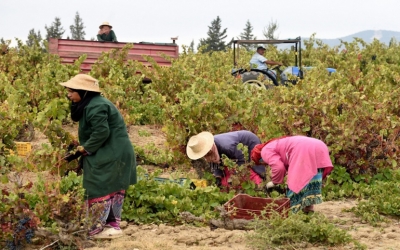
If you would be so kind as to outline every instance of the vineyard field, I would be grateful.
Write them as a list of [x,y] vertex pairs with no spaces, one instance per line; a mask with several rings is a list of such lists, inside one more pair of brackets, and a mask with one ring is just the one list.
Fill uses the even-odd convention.
[[[64,65],[56,55],[49,54],[47,42],[38,42],[30,47],[17,40],[16,47],[0,43],[0,247],[8,249],[40,249],[45,246],[51,249],[107,249],[235,249],[398,249],[400,208],[400,97],[400,45],[395,43],[388,46],[377,41],[367,43],[359,39],[331,48],[313,37],[304,42],[302,66],[313,66],[297,84],[266,89],[251,88],[232,76],[232,50],[209,53],[194,53],[184,46],[178,58],[163,57],[172,63],[170,67],[162,67],[149,57],[145,57],[150,67],[136,61],[125,60],[131,45],[102,54],[88,73],[98,80],[104,96],[113,102],[123,116],[137,156],[139,181],[127,190],[123,210],[126,236],[106,243],[85,240],[85,229],[90,221],[84,210],[82,177],[71,171],[65,175],[74,165],[63,160],[68,145],[77,138],[77,124],[70,120],[70,105],[64,89],[59,85],[79,73],[84,55],[72,64]],[[218,209],[238,191],[261,197],[266,195],[245,182],[241,182],[226,193],[212,185],[213,177],[206,171],[201,177],[196,166],[202,161],[190,161],[185,153],[186,143],[191,136],[204,130],[216,134],[240,129],[251,130],[264,141],[283,135],[303,135],[321,139],[329,147],[331,159],[335,166],[323,188],[324,203],[318,206],[314,215],[291,215],[286,219],[279,217],[254,222],[249,230],[228,230],[219,228],[211,232],[208,221],[222,219]],[[158,183],[151,178],[161,176],[167,178],[205,178],[210,186],[193,190],[173,182]],[[294,51],[267,46],[266,57],[287,65],[293,65]],[[26,156],[17,156],[15,142],[30,142],[33,150]],[[246,68],[253,52],[242,49],[238,65]],[[183,211],[203,219],[193,222],[185,222],[180,216]],[[152,79],[151,85],[142,82],[145,76]],[[328,74],[325,68],[336,68],[336,73]]]

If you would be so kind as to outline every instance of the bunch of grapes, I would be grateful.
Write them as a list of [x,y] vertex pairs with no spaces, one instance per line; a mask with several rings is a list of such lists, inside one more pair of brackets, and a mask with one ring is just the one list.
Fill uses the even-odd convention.
[[25,225],[26,223],[30,221],[30,218],[29,217],[25,217],[25,218],[19,220],[14,231],[16,233],[18,233],[26,229],[27,229]]
[[16,250],[18,249],[14,242],[14,241],[9,240],[7,241],[6,242],[6,249],[12,250]]
[[[6,248],[10,250],[16,250],[20,248],[21,242],[24,238],[27,243],[31,243],[31,239],[33,238],[34,234],[34,230],[29,227],[29,223],[27,223],[31,220],[29,217],[25,217],[21,219],[20,219],[16,225],[14,230],[13,239],[6,242]],[[24,236],[23,237],[23,238],[20,237]]]
[[27,243],[31,243],[31,239],[32,239],[34,235],[34,231],[32,229],[28,229],[27,231],[26,229],[25,235],[25,239]]

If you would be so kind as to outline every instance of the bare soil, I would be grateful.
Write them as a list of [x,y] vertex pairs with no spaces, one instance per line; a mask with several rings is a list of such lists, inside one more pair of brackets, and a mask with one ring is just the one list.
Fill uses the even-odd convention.
[[[93,242],[93,247],[87,248],[91,250],[102,250],[109,249],[113,250],[122,249],[153,250],[163,249],[168,250],[172,249],[205,250],[230,250],[234,249],[247,250],[253,249],[248,243],[245,235],[252,232],[237,230],[231,231],[223,229],[219,229],[212,231],[207,227],[197,227],[184,225],[175,227],[166,225],[126,225],[123,222],[124,230],[124,236],[120,238],[109,241],[99,241]],[[364,223],[352,213],[344,211],[356,205],[358,201],[352,200],[346,200],[342,201],[328,201],[316,206],[316,212],[322,213],[339,227],[346,230],[351,234],[353,238],[366,245],[370,249],[382,250],[395,249],[400,249],[400,230],[398,221],[393,220],[378,227],[372,227],[371,225]],[[314,247],[306,243],[303,249],[350,249],[349,246],[331,248],[325,247]]]
[[342,201],[328,201],[315,206],[315,211],[323,214],[340,228],[347,230],[352,237],[368,247],[368,249],[386,250],[391,249],[400,249],[400,228],[398,220],[388,218],[390,222],[383,223],[378,227],[374,227],[362,221],[351,212],[344,211],[357,205],[357,200],[347,199]]
[[[135,225],[122,222],[124,236],[117,239],[102,241],[93,241],[88,249],[92,250],[119,249],[142,250],[187,250],[248,250],[252,249],[247,243],[246,237],[247,231],[217,229],[212,231],[207,227],[196,227],[187,225],[179,226],[157,225]],[[322,213],[336,225],[341,228],[346,230],[351,234],[353,238],[368,246],[368,249],[400,249],[400,230],[399,221],[395,220],[389,218],[389,222],[383,224],[379,227],[374,227],[368,224],[364,223],[352,213],[344,210],[354,207],[358,202],[354,200],[348,199],[341,201],[331,201],[325,202],[315,207],[316,212]],[[135,145],[143,146],[149,143],[153,143],[164,148],[165,136],[160,128],[152,126],[132,126],[128,129],[130,138]],[[33,148],[39,148],[42,143],[46,143],[47,141],[44,135],[36,131],[34,140],[32,142]],[[348,246],[338,248],[314,247],[307,245],[302,249],[349,249]],[[31,173],[24,173],[23,177],[25,181],[31,181],[38,176]],[[77,126],[70,126],[65,128],[71,133],[76,136],[77,132]]]
[[119,249],[161,250],[184,250],[188,249],[193,250],[242,250],[251,249],[246,247],[244,236],[246,232],[242,231],[231,231],[220,229],[212,231],[208,228],[204,227],[185,226],[187,225],[173,227],[165,225],[144,225],[140,226],[134,225],[130,225],[124,230],[125,236],[107,242],[95,242],[96,246],[89,248],[90,250]]

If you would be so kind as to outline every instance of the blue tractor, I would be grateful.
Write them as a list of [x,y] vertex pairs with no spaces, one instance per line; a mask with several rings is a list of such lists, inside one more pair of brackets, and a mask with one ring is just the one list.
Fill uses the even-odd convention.
[[[275,86],[286,85],[289,83],[296,84],[299,79],[303,79],[303,73],[313,67],[301,67],[301,37],[294,38],[296,39],[276,40],[232,40],[234,59],[234,67],[231,73],[234,76],[242,79],[243,83],[249,85],[268,89]],[[239,50],[240,45],[248,45],[250,44],[254,45],[267,44],[291,44],[291,48],[295,53],[295,65],[281,69],[279,65],[276,65],[266,70],[262,70],[254,68],[250,68],[250,70],[243,68],[238,68]],[[337,71],[332,68],[326,68],[329,74]]]

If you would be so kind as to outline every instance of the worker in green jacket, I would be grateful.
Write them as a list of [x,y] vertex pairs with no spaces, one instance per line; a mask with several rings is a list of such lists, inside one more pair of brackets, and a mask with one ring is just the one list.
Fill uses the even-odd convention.
[[107,22],[103,22],[99,27],[100,29],[97,36],[97,40],[102,42],[107,41],[114,42],[118,42],[115,33],[112,29],[112,26]]
[[60,84],[66,88],[68,92],[68,97],[71,101],[71,116],[72,120],[79,123],[79,128],[78,133],[80,146],[78,146],[76,153],[68,156],[64,159],[69,162],[80,157],[83,158],[83,186],[85,190],[85,198],[92,216],[98,216],[98,223],[91,228],[88,235],[94,238],[114,238],[123,235],[119,225],[121,218],[121,214],[125,193],[129,185],[137,183],[136,170],[136,160],[134,150],[128,135],[126,126],[122,116],[116,107],[107,99],[101,96],[98,81],[94,78],[85,74],[79,74],[65,82]]

